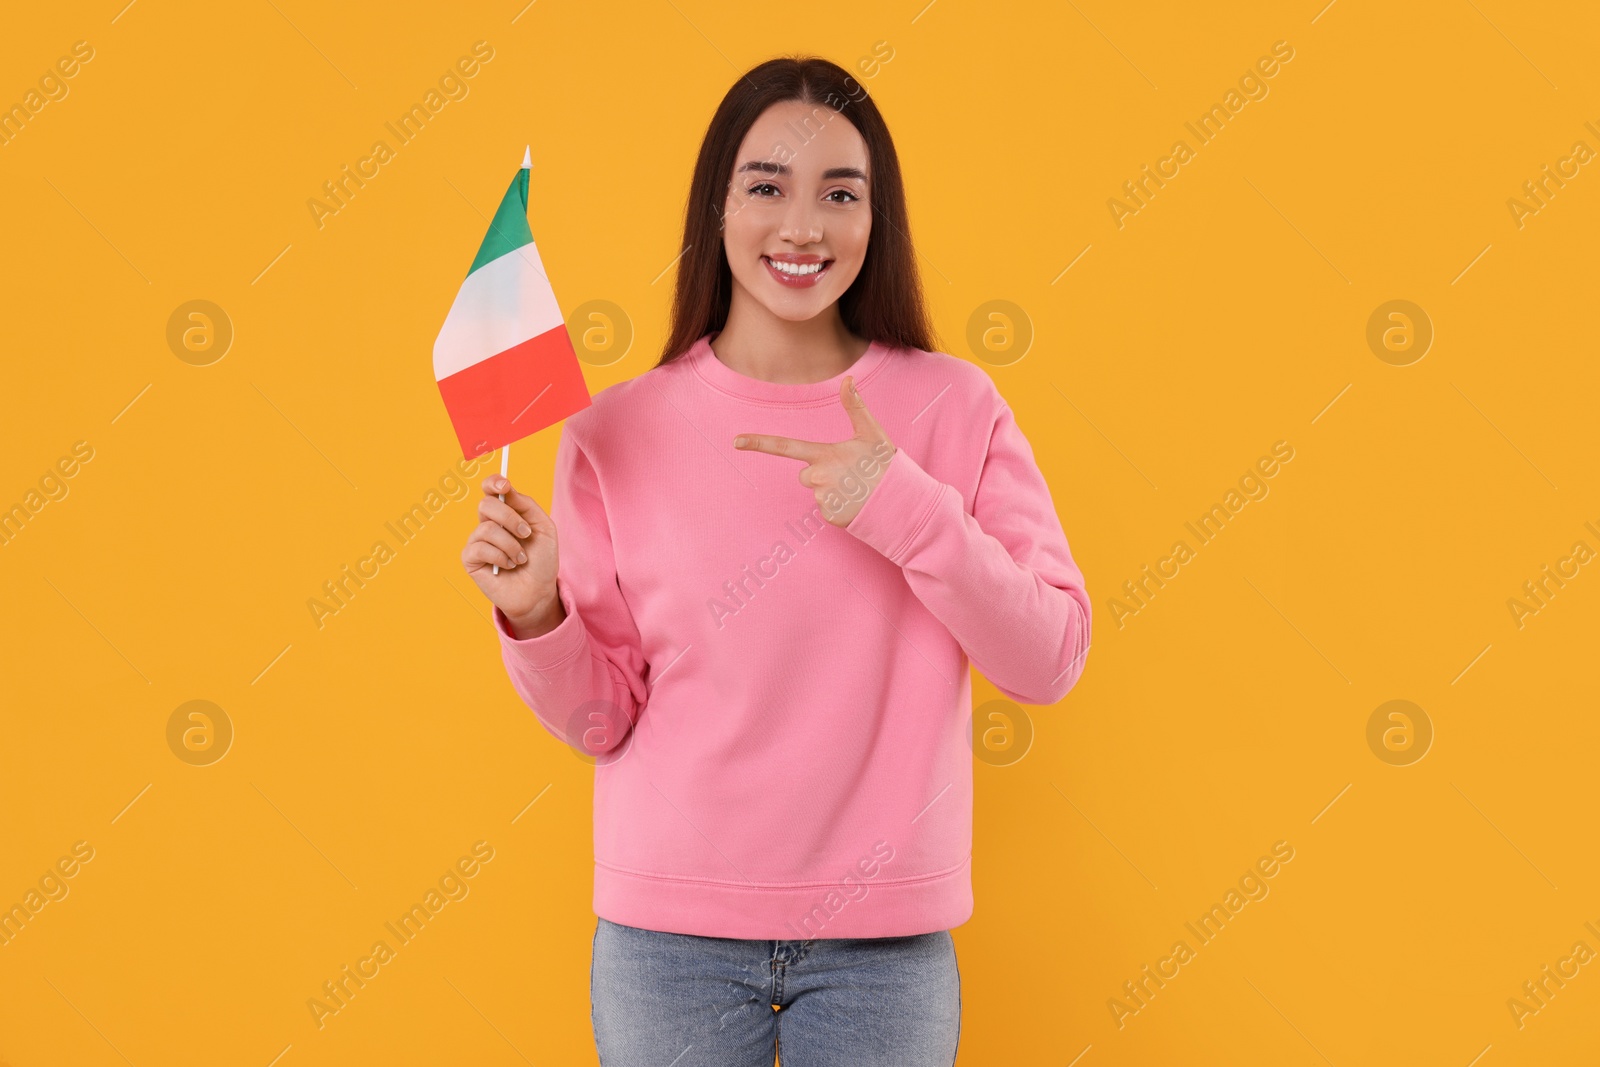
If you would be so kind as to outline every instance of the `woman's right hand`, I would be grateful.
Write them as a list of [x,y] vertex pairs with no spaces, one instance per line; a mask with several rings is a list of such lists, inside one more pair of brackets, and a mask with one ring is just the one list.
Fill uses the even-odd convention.
[[[507,479],[495,473],[482,483],[484,495],[478,510],[481,523],[471,532],[461,558],[466,570],[487,598],[499,607],[518,631],[545,631],[545,624],[566,617],[557,591],[557,532],[554,522],[534,499],[514,489]],[[492,571],[498,565],[499,575]]]

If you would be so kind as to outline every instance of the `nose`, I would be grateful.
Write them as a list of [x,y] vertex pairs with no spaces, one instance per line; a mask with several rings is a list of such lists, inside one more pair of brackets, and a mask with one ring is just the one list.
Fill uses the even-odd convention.
[[779,238],[798,245],[804,245],[822,239],[822,225],[814,213],[816,209],[814,205],[797,198],[792,201],[785,212],[779,231]]

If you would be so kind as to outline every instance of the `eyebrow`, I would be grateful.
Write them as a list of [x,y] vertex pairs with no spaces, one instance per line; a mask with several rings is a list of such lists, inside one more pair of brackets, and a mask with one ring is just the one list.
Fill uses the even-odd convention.
[[[742,173],[749,171],[760,171],[768,174],[787,177],[791,175],[791,170],[786,164],[773,161],[750,161],[741,165],[735,173]],[[867,182],[868,176],[856,167],[835,167],[824,171],[822,177],[824,181],[839,178],[852,178]]]

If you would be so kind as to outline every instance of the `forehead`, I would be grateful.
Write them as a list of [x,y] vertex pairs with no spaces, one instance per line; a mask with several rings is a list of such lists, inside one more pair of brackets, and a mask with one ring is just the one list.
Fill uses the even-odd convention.
[[736,170],[746,162],[757,161],[784,163],[799,175],[816,174],[834,167],[854,167],[870,175],[869,156],[865,142],[852,123],[841,114],[826,105],[784,101],[768,107],[754,122],[742,141],[735,162]]

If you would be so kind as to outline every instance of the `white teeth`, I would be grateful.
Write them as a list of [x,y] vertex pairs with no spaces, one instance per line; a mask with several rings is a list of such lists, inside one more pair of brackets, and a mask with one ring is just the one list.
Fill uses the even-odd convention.
[[795,265],[769,259],[767,260],[774,268],[787,274],[796,275],[807,275],[816,273],[826,266],[827,262],[822,262],[804,265]]

